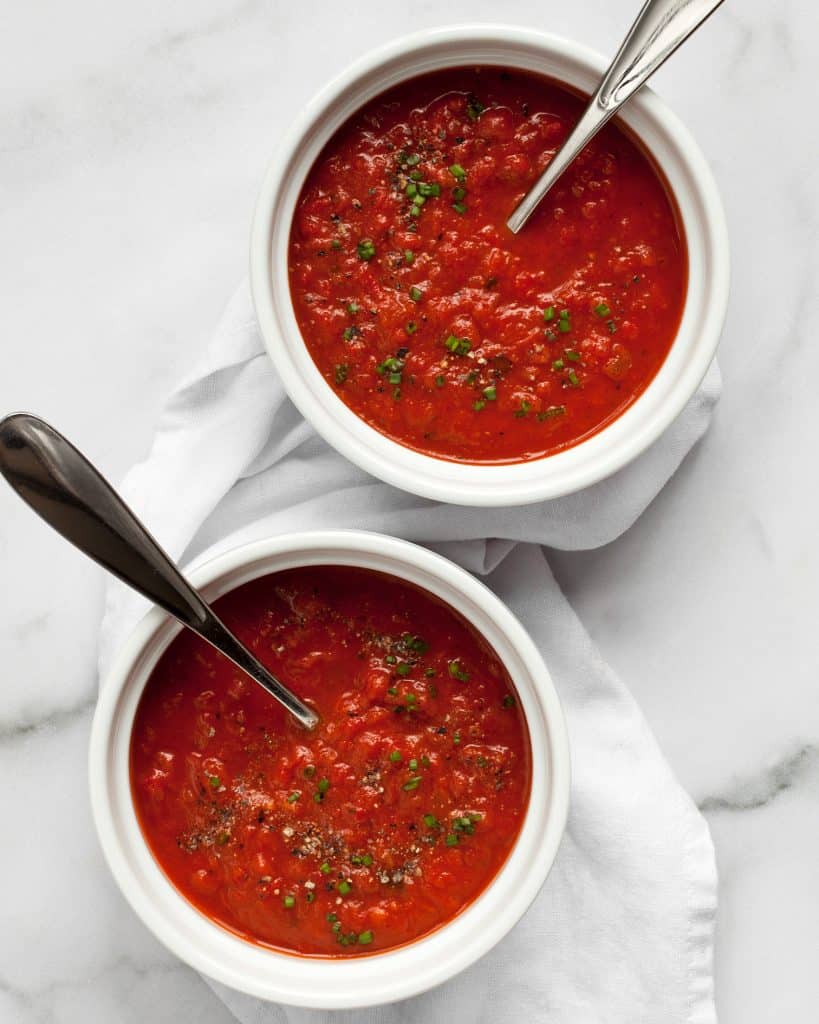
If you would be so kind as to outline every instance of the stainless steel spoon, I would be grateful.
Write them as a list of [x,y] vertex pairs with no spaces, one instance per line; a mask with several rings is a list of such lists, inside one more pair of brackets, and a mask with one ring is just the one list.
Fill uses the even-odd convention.
[[684,42],[724,0],[647,0],[578,123],[552,159],[537,182],[521,201],[506,223],[513,233],[519,232],[546,194],[586,145],[627,100],[633,95],[683,42]]
[[45,421],[28,414],[14,414],[0,421],[0,472],[23,500],[63,537],[139,593],[165,610],[216,648],[282,704],[303,726],[313,729],[319,716],[270,673],[221,621],[103,477],[79,451]]

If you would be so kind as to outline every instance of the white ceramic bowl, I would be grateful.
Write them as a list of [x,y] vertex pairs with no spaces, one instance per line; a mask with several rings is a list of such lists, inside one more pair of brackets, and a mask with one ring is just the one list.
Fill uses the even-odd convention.
[[265,177],[252,227],[250,268],[253,296],[260,328],[271,357],[293,402],[326,440],[351,461],[382,480],[425,497],[466,505],[517,505],[558,497],[594,484],[630,462],[660,436],[694,394],[714,355],[728,306],[729,252],[724,214],[714,180],[698,146],[683,125],[658,97],[646,88],[628,103],[621,118],[647,146],[662,170],[678,203],[687,241],[689,264],[688,290],[683,319],[668,358],[651,384],[632,406],[599,433],[568,450],[531,462],[505,465],[474,465],[443,460],[408,449],[367,425],[340,400],[319,373],[302,340],[291,303],[288,280],[288,240],[294,209],[305,179],[318,154],[340,125],[367,101],[405,79],[440,68],[465,65],[502,65],[543,73],[590,93],[608,64],[603,57],[569,40],[520,28],[481,25],[429,30],[407,37],[365,56],[332,82],[301,112],[288,136],[279,145]]
[[418,546],[381,535],[352,531],[321,531],[266,539],[223,553],[193,570],[189,577],[211,600],[253,578],[296,566],[329,564],[358,566],[387,572],[425,588],[460,612],[491,644],[513,679],[528,726],[531,745],[532,782],[529,803],[519,837],[505,864],[485,892],[460,915],[426,938],[396,950],[356,959],[332,960],[285,955],[248,943],[211,922],[176,890],[156,863],[142,836],[133,805],[129,777],[129,745],[134,714],[145,683],[160,656],[181,627],[158,608],[148,613],[127,642],[103,685],[92,728],[89,763],[92,810],[105,857],[123,893],[142,921],[164,944],[192,967],[235,989],[267,1000],[317,1008],[353,1008],[406,998],[440,984],[475,961],[497,943],[520,918],[542,886],[554,860],[567,816],[570,766],[564,719],[549,673],[527,633],[508,609],[482,583],[449,561]]

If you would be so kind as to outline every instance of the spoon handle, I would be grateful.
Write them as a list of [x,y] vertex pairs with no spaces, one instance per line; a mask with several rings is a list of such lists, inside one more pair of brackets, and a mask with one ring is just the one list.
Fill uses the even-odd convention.
[[0,421],[0,473],[28,505],[62,536],[117,577],[207,640],[281,702],[302,724],[312,729],[319,717],[264,668],[219,619],[100,473],[70,442],[46,422],[30,414],[15,414]]
[[535,184],[516,208],[506,224],[516,234],[525,224],[541,200],[589,141],[617,111],[649,78],[682,43],[713,13],[724,0],[647,0],[579,121]]

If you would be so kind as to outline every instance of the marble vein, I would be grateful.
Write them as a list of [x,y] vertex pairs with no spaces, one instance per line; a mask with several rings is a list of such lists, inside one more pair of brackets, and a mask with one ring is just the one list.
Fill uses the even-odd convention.
[[762,771],[737,781],[723,794],[705,797],[697,806],[704,813],[751,811],[768,806],[780,795],[796,787],[808,778],[819,775],[819,743],[808,743],[791,752]]

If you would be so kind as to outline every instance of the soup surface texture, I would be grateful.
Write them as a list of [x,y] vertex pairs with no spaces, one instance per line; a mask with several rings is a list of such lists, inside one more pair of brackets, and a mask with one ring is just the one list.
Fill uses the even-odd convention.
[[557,83],[534,75],[491,68],[447,70],[416,78],[372,100],[337,132],[312,167],[298,201],[290,236],[289,267],[292,304],[305,343],[320,373],[351,410],[380,432],[410,448],[445,459],[472,462],[516,462],[542,457],[579,443],[621,414],[650,383],[669,351],[682,314],[688,276],[685,247],[674,203],[650,158],[618,125],[611,123],[588,146],[516,237],[505,221],[578,120],[584,103]]
[[509,676],[485,641],[456,613],[428,593],[395,578],[358,568],[324,566],[289,570],[245,584],[215,602],[218,613],[263,662],[321,713],[321,723],[310,733],[298,726],[270,696],[187,630],[175,638],[152,673],[138,707],[131,742],[131,789],[141,827],[155,858],[176,888],[209,918],[246,939],[285,951],[311,955],[348,956],[381,951],[415,940],[457,915],[490,883],[511,850],[525,815],[531,779],[528,734]]

